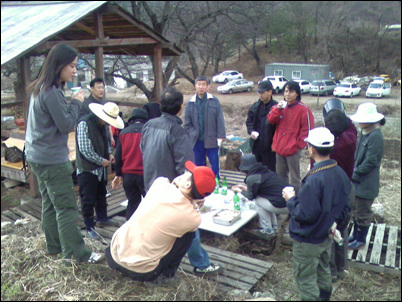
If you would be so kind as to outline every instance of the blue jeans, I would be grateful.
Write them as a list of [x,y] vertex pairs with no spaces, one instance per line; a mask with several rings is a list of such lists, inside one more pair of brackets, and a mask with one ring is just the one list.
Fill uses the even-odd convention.
[[197,141],[193,149],[195,157],[195,162],[196,166],[206,166],[206,156],[208,156],[209,161],[211,165],[211,169],[212,169],[215,175],[219,177],[219,149],[218,147],[214,148],[205,148],[204,146],[204,142],[202,141]]
[[197,268],[204,269],[210,266],[210,262],[208,253],[202,248],[200,240],[200,233],[198,229],[197,229],[195,233],[195,236],[187,252],[187,255],[192,266],[196,267]]

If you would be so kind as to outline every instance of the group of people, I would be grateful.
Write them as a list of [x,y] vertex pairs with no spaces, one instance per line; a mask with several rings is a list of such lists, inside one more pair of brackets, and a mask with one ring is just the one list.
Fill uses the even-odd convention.
[[[75,76],[78,52],[64,43],[52,48],[37,79],[30,85],[31,95],[26,136],[26,157],[32,171],[37,177],[42,200],[42,227],[46,237],[47,251],[51,254],[62,253],[63,259],[74,259],[79,262],[99,263],[103,258],[104,254],[91,252],[86,246],[76,222],[78,211],[72,178],[73,168],[68,156],[67,138],[69,132],[76,129],[76,170],[83,216],[89,238],[100,239],[95,227],[117,224],[107,217],[106,189],[107,167],[114,162],[116,175],[112,182],[113,190],[123,185],[128,201],[125,223],[114,234],[105,254],[108,265],[134,280],[144,281],[148,284],[168,284],[175,280],[175,273],[186,252],[196,274],[217,273],[223,268],[210,262],[208,254],[201,246],[198,227],[202,219],[199,210],[205,199],[215,188],[215,176],[219,177],[219,147],[226,136],[223,112],[218,99],[210,93],[210,80],[202,74],[195,79],[195,94],[186,104],[183,123],[180,117],[184,109],[182,93],[170,86],[162,92],[160,104],[152,103],[133,110],[126,125],[116,104],[103,101],[105,82],[99,77],[90,82],[91,96],[85,100],[82,90],[72,95],[68,104],[61,88]],[[301,101],[301,92],[298,83],[289,80],[284,87],[284,100],[277,102],[272,98],[273,88],[269,81],[261,81],[258,86],[259,100],[250,107],[246,123],[253,154],[243,155],[239,169],[247,174],[245,183],[232,188],[256,203],[260,227],[255,233],[269,239],[278,232],[277,214],[290,214],[289,233],[294,240],[293,257],[296,283],[303,299],[329,299],[331,292],[331,275],[341,278],[346,265],[346,249],[335,246],[332,239],[333,223],[346,237],[350,207],[355,225],[348,248],[356,249],[364,245],[368,227],[371,222],[371,204],[378,194],[380,165],[383,151],[383,141],[380,126],[386,121],[371,102],[362,104],[351,118],[363,130],[358,140],[356,128],[346,115],[343,103],[336,99],[329,100],[324,106],[325,127],[314,127],[314,117],[309,107]],[[302,180],[300,174],[300,159],[306,147],[311,158],[312,168]],[[283,189],[290,185],[294,188],[294,193]],[[113,139],[114,129],[119,129],[119,135]],[[116,147],[114,155],[111,148],[114,142]],[[206,157],[212,168],[207,167]]]
[[[323,106],[324,127],[314,127],[314,117],[307,105],[301,102],[301,92],[298,83],[289,80],[284,87],[284,100],[277,102],[272,98],[273,88],[269,81],[261,81],[258,86],[259,100],[250,107],[246,122],[253,154],[243,155],[239,169],[246,173],[245,185],[235,185],[232,189],[241,193],[247,198],[254,199],[259,218],[260,229],[252,231],[259,237],[269,239],[276,235],[278,228],[276,214],[290,213],[289,233],[293,240],[293,253],[294,273],[297,285],[303,300],[329,299],[331,295],[331,283],[343,278],[347,267],[347,249],[358,249],[366,244],[366,235],[373,218],[371,207],[379,192],[379,171],[383,154],[383,139],[380,127],[385,124],[385,117],[378,112],[375,104],[369,102],[359,105],[356,113],[348,118],[344,104],[338,98],[329,99]],[[302,151],[307,147],[311,160],[311,169],[302,180],[300,176],[300,162]],[[343,235],[345,245],[333,244],[334,226]],[[351,216],[354,221],[354,232],[348,237],[347,230]],[[361,131],[359,138],[353,121],[358,124]],[[289,184],[294,188],[293,194],[285,189]]]

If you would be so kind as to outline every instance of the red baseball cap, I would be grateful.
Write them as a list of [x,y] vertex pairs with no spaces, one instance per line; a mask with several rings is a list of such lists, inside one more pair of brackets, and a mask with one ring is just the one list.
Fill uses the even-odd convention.
[[186,169],[192,173],[193,175],[194,183],[198,193],[204,197],[205,197],[211,194],[214,190],[216,185],[215,176],[214,172],[208,167],[204,166],[196,166],[193,162],[189,161],[188,160],[185,164]]

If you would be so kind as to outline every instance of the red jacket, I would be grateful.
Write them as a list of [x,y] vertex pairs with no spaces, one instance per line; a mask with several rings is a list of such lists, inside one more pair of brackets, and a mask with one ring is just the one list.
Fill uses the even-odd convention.
[[120,133],[119,140],[116,147],[115,156],[115,164],[116,176],[122,176],[122,174],[130,174],[143,175],[143,164],[142,153],[140,149],[140,142],[143,134],[141,134],[144,123],[135,123],[130,125],[124,129]]
[[308,135],[309,130],[314,129],[314,117],[310,108],[300,101],[297,102],[282,109],[277,108],[277,106],[273,106],[267,117],[270,124],[277,124],[276,130],[273,139],[272,148],[274,152],[284,157],[293,155],[299,150],[305,148],[306,144],[304,140]]
[[[339,166],[345,171],[351,181],[353,173],[354,165],[354,157],[356,148],[357,136],[357,131],[355,126],[349,118],[349,128],[342,133],[342,134],[335,138],[334,145],[330,154],[330,158],[336,160]],[[311,170],[315,162],[312,158],[310,161],[311,165]]]

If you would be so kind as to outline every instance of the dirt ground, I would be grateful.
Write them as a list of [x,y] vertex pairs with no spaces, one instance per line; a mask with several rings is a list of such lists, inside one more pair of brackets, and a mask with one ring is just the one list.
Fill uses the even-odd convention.
[[[95,275],[94,280],[88,280],[84,269],[78,269],[73,271],[75,278],[69,281],[61,280],[57,277],[49,278],[49,283],[39,284],[38,279],[29,279],[24,286],[23,295],[17,295],[11,292],[12,287],[3,278],[3,270],[8,278],[19,274],[9,267],[6,262],[2,260],[2,300],[56,300],[60,299],[85,300],[105,299],[132,300],[221,300],[239,301],[247,299],[246,295],[227,295],[201,294],[207,285],[201,283],[201,288],[187,282],[181,287],[172,292],[144,291],[128,280],[110,272],[106,266],[99,266],[97,273],[91,267],[91,272]],[[400,88],[393,88],[392,96],[379,100],[367,99],[363,96],[352,98],[341,98],[347,107],[348,114],[353,114],[356,110],[359,103],[371,101],[378,105],[378,111],[387,116],[394,116],[400,123],[390,127],[385,145],[387,150],[381,170],[381,184],[380,195],[375,202],[383,205],[385,213],[384,223],[401,227],[401,205],[400,136],[393,135],[400,129],[401,95]],[[247,255],[274,263],[273,267],[257,285],[253,292],[261,292],[278,300],[295,301],[299,299],[293,280],[292,258],[291,247],[278,243],[272,254],[268,255],[264,252],[264,242],[245,239],[240,233],[223,240],[219,240],[215,238],[203,238],[203,243],[231,251]],[[350,268],[344,281],[339,282],[331,300],[344,301],[351,300],[370,301],[385,300],[400,301],[401,297],[400,277],[393,277],[386,274],[381,274]],[[218,96],[223,108],[228,135],[232,134],[245,140],[248,136],[245,126],[245,122],[250,105],[258,99],[256,92],[244,93],[237,93],[230,95],[223,95],[216,92],[217,84],[213,83],[211,92]],[[2,183],[2,212],[5,208],[18,205],[21,199],[27,196],[27,190],[22,185],[11,189],[5,189]],[[305,93],[301,98],[313,111],[317,125],[322,125],[322,106],[329,97],[320,97],[317,107],[317,98]],[[17,244],[17,238],[13,235],[23,236],[16,230],[9,230],[3,234],[2,228],[2,259],[6,259],[3,253],[7,240],[3,242],[3,235],[10,235],[9,239],[14,238],[10,243]],[[185,82],[178,85],[178,89],[183,92],[187,101],[194,92],[192,85]],[[140,99],[139,97],[130,95],[128,91],[121,94],[108,94],[109,99]],[[95,289],[98,285],[95,280],[109,282],[102,293]],[[51,293],[60,290],[60,294],[55,293],[51,295],[45,292],[43,296],[34,295],[34,288],[44,292],[46,287]],[[33,271],[18,261],[21,273],[29,275]],[[303,176],[309,169],[306,155],[301,164]],[[127,117],[132,108],[122,107],[123,117]],[[30,236],[44,240],[38,227],[37,234]],[[88,286],[82,289],[88,294],[81,293],[76,289],[82,286]],[[278,101],[282,99],[282,94],[274,95],[274,99]],[[15,247],[9,245],[9,253],[14,252]],[[58,289],[59,283],[64,284],[63,290]],[[232,144],[228,140],[224,145],[228,146]],[[40,266],[40,263],[33,263],[34,266]],[[72,271],[65,271],[66,276]],[[255,83],[260,79],[254,78]],[[53,269],[60,269],[56,265]],[[37,244],[29,251],[36,248]],[[130,285],[131,289],[126,288]]]

